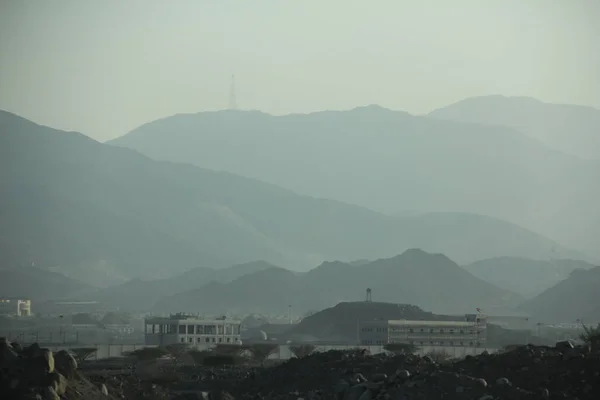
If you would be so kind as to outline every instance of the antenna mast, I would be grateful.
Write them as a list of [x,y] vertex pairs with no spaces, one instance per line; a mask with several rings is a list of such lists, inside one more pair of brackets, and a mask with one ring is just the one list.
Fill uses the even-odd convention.
[[232,73],[231,78],[231,84],[229,98],[229,110],[236,110],[237,108],[237,104],[235,86],[235,77]]

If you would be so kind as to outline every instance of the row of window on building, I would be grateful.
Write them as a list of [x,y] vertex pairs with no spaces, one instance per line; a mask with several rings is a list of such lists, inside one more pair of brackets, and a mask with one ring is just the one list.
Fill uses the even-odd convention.
[[[196,337],[196,343],[199,344],[203,343],[206,344],[214,344],[218,343],[223,344],[236,344],[240,343],[240,338],[222,337],[212,337]],[[194,344],[194,337],[181,337],[180,340],[181,343],[185,343]]]
[[[480,342],[470,341],[416,341],[411,341],[408,343],[412,345],[429,346],[471,346],[471,347],[480,345]],[[405,343],[400,341],[396,342],[392,340],[388,341],[384,340],[362,340],[362,345],[382,345],[396,343]]]
[[[387,328],[383,327],[379,328],[374,328],[362,328],[361,331],[364,332],[389,333],[416,333],[414,332],[425,333],[427,332],[432,333],[447,333],[454,334],[456,329],[447,329],[441,328],[437,329],[431,328],[427,329],[423,328],[416,330],[412,328],[407,329],[405,328]],[[465,329],[456,330],[461,334],[465,334]],[[476,332],[476,329],[470,329],[466,332],[471,333]]]
[[193,335],[191,334],[208,335],[240,335],[240,326],[237,324],[211,325],[171,324],[146,324],[146,333],[151,334],[186,334]]

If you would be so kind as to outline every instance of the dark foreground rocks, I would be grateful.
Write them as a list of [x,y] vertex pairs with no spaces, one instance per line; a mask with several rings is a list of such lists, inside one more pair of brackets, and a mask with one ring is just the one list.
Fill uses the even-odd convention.
[[105,390],[104,394],[101,388],[89,381],[85,377],[78,373],[78,364],[71,354],[65,351],[54,353],[35,344],[22,348],[18,344],[9,342],[4,338],[0,338],[0,399],[49,400],[72,399],[100,399],[107,400],[113,398]]
[[546,347],[522,346],[501,354],[484,354],[477,356],[469,356],[462,360],[437,363],[430,358],[410,355],[391,356],[386,354],[369,356],[359,351],[318,353],[303,359],[295,359],[242,382],[232,391],[238,399],[329,399],[352,400],[387,399],[393,400],[414,399],[477,399],[482,400],[511,399],[600,399],[600,354],[591,354],[587,348],[569,346],[552,348]]
[[[237,400],[244,399],[269,399],[316,400],[321,399],[354,400],[467,399],[472,400],[567,399],[592,400],[600,399],[600,354],[590,352],[589,348],[576,347],[569,343],[559,343],[556,347],[520,346],[504,353],[469,356],[463,359],[438,362],[427,356],[381,354],[372,356],[363,351],[333,351],[318,353],[299,359],[295,358],[275,366],[265,367],[238,365],[234,367],[179,366],[174,362],[169,361],[155,373],[136,371],[128,360],[121,359],[123,370],[115,361],[79,366],[70,354],[64,351],[53,353],[36,345],[22,348],[1,339],[0,344],[0,399],[170,399]],[[117,369],[111,372],[107,367],[116,365]]]

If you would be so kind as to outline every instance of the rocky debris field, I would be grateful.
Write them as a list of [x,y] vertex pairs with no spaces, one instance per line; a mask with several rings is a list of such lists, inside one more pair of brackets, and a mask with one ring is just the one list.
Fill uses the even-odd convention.
[[240,382],[232,392],[236,398],[249,399],[326,399],[355,400],[384,399],[396,400],[423,399],[472,399],[487,400],[504,399],[508,400],[529,399],[600,399],[600,353],[592,354],[587,347],[576,347],[567,341],[552,347],[520,346],[506,353],[469,356],[462,360],[437,363],[429,356],[399,355],[395,356],[384,354],[370,356],[361,351],[317,353],[303,359],[295,359]]
[[62,351],[53,353],[34,344],[24,349],[17,345],[0,339],[0,399],[178,399],[228,400],[239,399],[268,399],[317,400],[321,399],[354,400],[466,399],[473,400],[565,399],[594,400],[600,399],[600,352],[591,352],[589,347],[575,346],[569,342],[558,343],[555,347],[520,346],[504,353],[471,356],[458,360],[438,361],[429,356],[379,354],[372,357],[363,350],[322,352],[301,358],[295,358],[277,365],[261,367],[240,365],[217,367],[187,366],[175,367],[178,373],[167,373],[146,379],[132,368],[128,373],[106,374],[86,368],[84,372],[69,353]]
[[78,364],[74,357],[66,351],[61,351],[54,353],[50,350],[41,348],[36,344],[23,348],[18,344],[9,342],[4,338],[0,338],[0,399],[48,400],[73,399],[111,399],[106,386],[93,384],[78,372]]

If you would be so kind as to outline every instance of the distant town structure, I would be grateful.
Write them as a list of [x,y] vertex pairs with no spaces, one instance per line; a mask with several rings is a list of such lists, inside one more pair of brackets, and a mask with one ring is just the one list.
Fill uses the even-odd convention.
[[145,344],[163,346],[178,343],[185,343],[191,346],[203,348],[215,346],[219,344],[241,344],[240,330],[241,326],[241,321],[226,318],[206,319],[199,317],[182,314],[174,314],[168,317],[158,317],[146,318],[144,322],[144,328]]
[[486,317],[480,314],[467,314],[463,319],[452,321],[401,320],[377,320],[362,322],[359,327],[358,338],[361,345],[382,345],[394,343],[404,343],[419,346],[447,346],[468,347],[483,346],[486,339]]
[[31,316],[31,300],[22,298],[0,298],[0,315],[7,315],[20,317],[25,316]]

